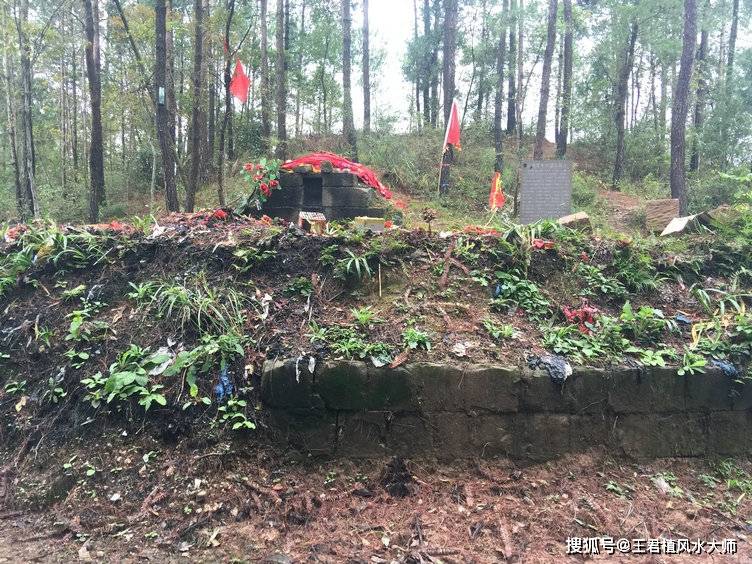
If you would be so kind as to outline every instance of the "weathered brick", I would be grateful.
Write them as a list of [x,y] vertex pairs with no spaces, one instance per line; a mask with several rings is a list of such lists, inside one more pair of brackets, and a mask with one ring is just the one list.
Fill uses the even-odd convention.
[[456,412],[464,410],[464,402],[460,392],[462,384],[463,375],[462,371],[454,367],[439,364],[425,363],[413,363],[404,367],[417,392],[419,405],[423,412]]
[[696,411],[704,410],[711,411],[723,411],[731,409],[733,404],[733,380],[724,375],[719,369],[709,368],[705,372],[692,375],[688,374],[682,377],[685,382],[685,409]]
[[709,431],[708,450],[714,454],[723,455],[752,455],[752,412],[732,411],[710,413],[709,422]]
[[396,415],[388,421],[387,434],[387,449],[390,453],[405,456],[413,456],[430,453],[433,449],[433,439],[430,426],[426,418],[416,415]]
[[311,454],[328,456],[334,453],[335,442],[337,430],[335,415],[321,410],[296,410],[288,408],[283,410],[277,409],[267,410],[268,421],[273,433],[281,443],[285,444]]
[[584,415],[574,415],[570,416],[570,450],[573,452],[583,452],[593,448],[602,447],[611,448],[616,441],[613,430],[614,418],[602,413],[600,414]]
[[513,451],[515,455],[536,460],[542,460],[549,459],[569,451],[570,447],[570,417],[566,415],[533,414],[529,415],[519,415],[514,418],[514,444]]
[[307,362],[301,362],[299,368],[299,377],[296,373],[296,360],[279,361],[265,361],[262,372],[261,394],[262,400],[268,407],[277,408],[318,408],[323,407],[323,403],[313,388],[313,376],[308,370]]
[[506,413],[515,412],[519,409],[520,381],[519,370],[512,368],[485,366],[481,365],[465,369],[458,385],[457,394],[462,399],[461,404],[466,411],[486,411],[496,413]]
[[330,361],[322,364],[317,372],[316,379],[316,390],[321,397],[328,409],[355,411],[383,410],[388,411],[416,411],[418,407],[417,398],[412,390],[407,372],[403,369],[376,369],[362,362]]
[[386,452],[386,414],[382,412],[363,412],[365,413],[339,414],[338,422],[336,454],[351,457],[376,457],[383,456]]
[[569,378],[561,385],[553,383],[547,373],[543,371],[528,371],[522,381],[522,406],[525,411],[534,412],[573,413],[596,413],[603,412],[608,406],[608,390],[609,380],[605,370],[593,368],[577,368]]
[[477,456],[485,457],[508,456],[513,453],[514,445],[515,428],[513,415],[482,415],[471,419],[470,424],[472,431],[472,442]]
[[477,456],[477,451],[470,439],[472,435],[471,418],[463,413],[437,413],[428,415],[435,453],[438,459],[450,459]]
[[690,413],[677,413],[668,415],[652,414],[642,414],[626,415],[618,418],[615,425],[616,435],[620,447],[626,455],[636,458],[646,458],[700,456],[705,453],[707,441],[706,424],[706,418],[700,414]]
[[608,389],[609,404],[612,410],[617,413],[662,413],[679,412],[685,409],[685,394],[683,378],[677,375],[675,369],[655,368],[642,370],[636,369],[622,369],[614,368],[612,374],[607,383]]

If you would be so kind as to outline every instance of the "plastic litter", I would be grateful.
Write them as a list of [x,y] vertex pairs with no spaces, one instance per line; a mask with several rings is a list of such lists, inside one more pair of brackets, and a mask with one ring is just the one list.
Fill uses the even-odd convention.
[[675,318],[674,318],[677,323],[684,325],[692,325],[693,322],[690,318],[683,314],[679,313],[680,314],[676,314]]
[[722,371],[724,375],[730,378],[737,378],[739,375],[739,370],[731,363],[727,361],[715,359],[711,361],[711,365],[718,368]]
[[528,358],[528,366],[532,369],[540,368],[547,371],[552,382],[559,385],[563,384],[572,373],[572,367],[565,358],[555,355],[546,355],[542,356],[532,356]]
[[214,388],[215,396],[220,403],[231,396],[234,392],[234,386],[230,380],[227,367],[223,366],[220,371],[219,380]]

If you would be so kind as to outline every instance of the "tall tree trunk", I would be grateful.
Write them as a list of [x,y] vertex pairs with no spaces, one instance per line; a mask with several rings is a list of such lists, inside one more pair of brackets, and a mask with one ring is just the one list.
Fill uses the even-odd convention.
[[538,115],[535,145],[533,155],[534,160],[543,160],[543,145],[545,138],[547,109],[548,105],[550,82],[551,69],[554,49],[556,40],[556,25],[558,5],[558,0],[550,0],[548,13],[547,40],[544,55],[540,94],[540,101]]
[[[496,82],[494,106],[494,127],[495,171],[499,172],[503,171],[503,140],[502,117],[503,96],[504,82],[504,64],[506,60],[506,42],[507,30],[505,25],[501,25],[500,34],[498,44],[496,62]],[[503,14],[505,22],[509,11],[509,4],[508,0],[504,0],[503,5]]]
[[557,77],[555,101],[554,132],[554,139],[558,144],[560,121],[560,111],[562,87],[563,63],[564,50],[562,41],[559,45],[557,60]]
[[[421,131],[421,119],[422,117],[420,100],[421,90],[421,76],[418,68],[416,68],[414,89],[415,115],[417,130]],[[413,0],[414,24],[413,42],[416,46],[418,43],[418,17],[417,0]]]
[[431,55],[429,39],[431,32],[431,11],[430,0],[424,0],[422,15],[423,19],[424,51],[421,55],[420,67],[423,80],[422,84],[423,90],[423,120],[426,127],[430,126],[431,120],[431,99],[430,92],[431,70]]
[[444,121],[445,127],[449,120],[452,104],[456,90],[455,82],[456,66],[456,54],[458,14],[458,0],[444,0],[444,15],[445,19],[444,24],[443,47],[443,77],[444,99]]
[[569,123],[572,92],[573,54],[573,43],[572,0],[563,0],[564,23],[565,27],[564,38],[564,65],[559,136],[557,140],[557,154],[561,159],[566,157],[569,132]]
[[521,144],[523,134],[522,111],[522,107],[525,95],[523,80],[524,76],[523,71],[523,62],[524,18],[524,0],[518,0],[519,4],[519,10],[517,20],[517,29],[518,33],[517,46],[517,72],[516,103],[515,112],[516,116],[518,140]]
[[436,128],[438,124],[439,104],[439,70],[438,63],[439,41],[439,31],[441,28],[441,4],[442,0],[433,0],[433,15],[434,19],[433,32],[433,48],[431,52],[430,71],[431,111],[431,127]]
[[185,208],[187,212],[194,212],[195,198],[200,180],[203,176],[202,171],[202,132],[203,100],[203,83],[202,76],[204,51],[203,46],[204,25],[203,21],[204,9],[203,0],[194,0],[194,46],[192,78],[192,107],[190,133],[190,143],[191,165],[186,191],[186,199]]
[[516,80],[515,75],[517,51],[516,42],[517,0],[511,0],[508,15],[508,31],[509,35],[508,40],[509,44],[508,55],[508,85],[507,108],[507,115],[506,132],[510,135],[515,131],[517,126],[516,119]]
[[[486,70],[484,57],[481,57],[479,68],[478,86],[475,111],[474,114],[474,121],[479,122],[483,117],[483,107],[486,96]],[[488,17],[487,0],[482,0],[481,19],[482,17],[481,45],[485,45],[488,37],[488,30],[487,23]],[[505,55],[506,57],[506,38],[505,40]],[[509,9],[505,8],[505,13]]]
[[700,43],[696,56],[697,64],[697,84],[695,108],[693,119],[693,130],[692,147],[690,161],[690,171],[695,172],[699,171],[700,161],[700,141],[703,123],[705,101],[707,86],[707,74],[706,61],[707,47],[709,36],[708,30],[703,26]]
[[31,59],[31,48],[26,30],[28,22],[28,16],[29,4],[28,0],[21,0],[19,8],[20,13],[16,13],[16,26],[18,35],[21,66],[21,123],[23,131],[23,184],[24,198],[31,216],[38,219],[40,212],[35,179],[36,163],[33,130],[32,97],[32,79],[33,75]]
[[104,149],[101,110],[101,81],[99,43],[99,23],[98,0],[83,0],[85,23],[86,47],[85,51],[87,74],[89,86],[91,117],[91,131],[89,157],[90,187],[89,202],[89,219],[93,224],[99,220],[99,207],[105,200],[104,159],[103,161]]
[[230,92],[231,74],[232,55],[229,51],[230,47],[230,32],[235,10],[235,0],[227,0],[226,11],[227,14],[225,23],[224,44],[226,48],[226,53],[223,72],[224,112],[219,134],[219,144],[217,174],[218,186],[218,199],[220,207],[225,207],[226,203],[224,184],[225,155],[226,135],[232,111],[232,97]]
[[[303,114],[301,111],[301,94],[304,82],[303,73],[303,55],[305,44],[305,24],[306,0],[301,1],[300,30],[298,40],[298,56],[296,72],[296,101],[295,132],[297,138],[302,134],[303,120]],[[369,120],[370,118],[370,106],[369,108]]]
[[[175,91],[175,84],[174,71],[175,63],[174,56],[175,52],[173,31],[171,29],[167,31],[165,40],[166,56],[165,70],[166,76],[167,127],[168,135],[168,147],[171,154],[171,160],[174,165],[178,165],[177,160],[179,152],[176,148],[176,133],[177,103]],[[171,16],[173,5],[172,0],[167,0],[166,22]],[[175,196],[175,211],[179,211],[179,205],[176,191]],[[175,175],[173,170],[173,180]]]
[[684,0],[684,26],[682,52],[672,107],[670,184],[672,198],[678,199],[680,203],[680,213],[685,216],[688,212],[688,200],[686,183],[685,156],[685,139],[686,121],[688,110],[689,91],[695,55],[697,27],[696,0]]
[[343,48],[343,131],[347,145],[349,146],[350,158],[356,162],[358,159],[356,137],[353,119],[351,82],[351,13],[350,0],[342,0],[341,6],[342,10]]
[[370,68],[370,43],[369,12],[369,0],[363,0],[363,70],[363,78],[364,114],[363,129],[365,134],[369,134],[371,126],[371,91]]
[[77,52],[74,44],[74,49],[71,55],[71,78],[72,92],[71,96],[72,110],[72,124],[71,145],[73,172],[73,179],[76,184],[78,180],[79,158],[79,145],[78,140],[79,136],[78,127],[78,115],[79,111],[78,102],[78,84],[77,61]]
[[168,66],[167,61],[167,10],[165,0],[155,0],[155,35],[156,41],[155,48],[154,85],[157,102],[156,115],[156,127],[162,160],[163,177],[165,188],[165,201],[166,209],[171,212],[179,211],[179,204],[175,179],[175,171],[174,152],[171,147],[170,114],[169,98],[168,93],[169,87],[167,75]]
[[733,79],[735,52],[738,26],[739,12],[739,0],[733,0],[731,26],[729,34],[728,47],[728,61],[726,67],[726,85],[730,85]]
[[271,133],[271,111],[270,104],[271,98],[270,85],[270,75],[268,49],[268,13],[267,0],[260,0],[260,20],[261,50],[261,89],[260,93],[261,103],[261,114],[262,136],[265,144],[267,144]]
[[[13,75],[13,71],[14,65],[12,64],[9,52],[9,40],[7,36],[3,36],[3,61],[5,84],[5,91],[6,113],[8,134],[10,138],[10,152],[15,192],[16,208],[19,219],[24,220],[28,219],[28,208],[26,204],[24,192],[22,187],[17,148],[16,115],[15,105],[13,99],[14,84]],[[6,21],[6,6],[2,6],[2,29],[6,35],[8,28]]]
[[638,32],[638,23],[633,21],[630,26],[627,42],[622,59],[615,88],[614,110],[613,114],[616,131],[616,150],[612,180],[612,186],[615,190],[623,176],[625,156],[625,147],[624,143],[626,102],[629,77],[632,70],[635,44]]
[[285,44],[285,4],[284,0],[277,0],[276,19],[276,76],[277,134],[278,140],[276,150],[276,157],[284,161],[287,157],[287,133],[286,126],[287,104],[287,56]]

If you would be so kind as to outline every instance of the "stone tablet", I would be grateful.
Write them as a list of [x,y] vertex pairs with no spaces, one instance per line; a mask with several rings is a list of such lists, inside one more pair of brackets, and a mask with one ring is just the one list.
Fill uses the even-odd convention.
[[522,165],[520,195],[520,214],[519,221],[524,224],[533,222],[543,219],[557,219],[571,214],[572,186],[571,187],[572,167],[572,161],[558,160],[524,161]]

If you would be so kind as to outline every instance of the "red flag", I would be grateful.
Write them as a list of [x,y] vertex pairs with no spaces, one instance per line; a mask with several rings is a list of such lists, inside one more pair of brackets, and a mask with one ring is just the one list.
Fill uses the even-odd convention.
[[503,190],[500,172],[496,172],[492,181],[489,197],[489,206],[492,211],[502,208],[504,206],[506,199]]
[[232,79],[230,83],[230,93],[242,103],[246,103],[248,98],[248,93],[250,85],[250,80],[246,73],[240,60],[238,58]]
[[456,101],[453,102],[448,123],[444,142],[443,151],[445,151],[449,143],[455,148],[459,150],[460,148],[460,131],[459,110]]

